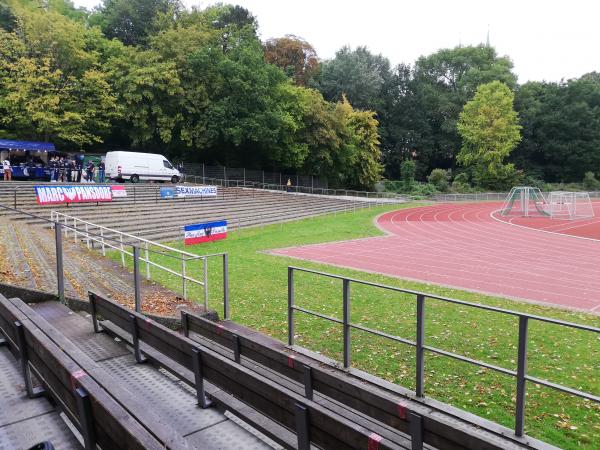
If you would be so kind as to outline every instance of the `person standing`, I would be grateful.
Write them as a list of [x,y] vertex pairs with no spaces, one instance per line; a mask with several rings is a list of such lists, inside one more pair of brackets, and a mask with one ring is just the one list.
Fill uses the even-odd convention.
[[83,159],[81,155],[79,156],[77,156],[76,160],[77,174],[77,178],[76,180],[79,184],[81,181],[83,169]]
[[65,158],[61,157],[58,164],[59,172],[59,182],[63,183],[64,181],[65,183],[66,163]]
[[87,180],[90,183],[94,182],[94,174],[95,166],[92,160],[90,160],[86,168]]
[[104,183],[105,181],[105,163],[102,159],[99,163],[98,168],[99,183]]
[[72,180],[72,161],[70,160],[65,160],[66,170],[66,180],[67,182],[71,182]]
[[10,162],[8,158],[3,161],[3,163],[4,181],[11,181],[12,179],[12,168]]

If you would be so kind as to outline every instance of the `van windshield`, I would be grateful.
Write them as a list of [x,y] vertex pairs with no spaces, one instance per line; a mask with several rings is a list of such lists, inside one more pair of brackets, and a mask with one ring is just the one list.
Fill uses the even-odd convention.
[[173,167],[167,160],[163,160],[163,163],[164,167],[168,168],[169,169],[173,169]]

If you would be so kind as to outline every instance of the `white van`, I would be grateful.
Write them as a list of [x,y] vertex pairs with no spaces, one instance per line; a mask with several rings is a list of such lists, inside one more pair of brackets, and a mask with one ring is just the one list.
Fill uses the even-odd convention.
[[155,154],[120,151],[107,152],[105,159],[105,172],[108,179],[120,181],[130,180],[133,184],[143,180],[168,181],[174,183],[178,183],[181,178],[181,174],[163,155]]

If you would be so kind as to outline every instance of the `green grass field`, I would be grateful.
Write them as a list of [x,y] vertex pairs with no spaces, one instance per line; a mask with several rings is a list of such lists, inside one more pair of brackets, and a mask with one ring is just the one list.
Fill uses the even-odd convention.
[[[232,319],[283,341],[287,341],[287,265],[294,265],[444,296],[596,326],[600,325],[600,317],[421,283],[270,255],[263,251],[277,248],[382,235],[372,222],[375,216],[389,210],[398,209],[398,205],[279,224],[229,233],[227,240],[185,248],[197,254],[228,252],[230,260],[230,292]],[[503,367],[516,370],[518,325],[516,318],[428,299],[426,310],[426,343],[430,345]],[[513,429],[514,422],[515,379],[445,357],[427,353],[425,359],[425,394]],[[529,328],[528,374],[600,395],[600,337],[584,332],[532,321]],[[526,433],[559,447],[597,450],[600,439],[600,405],[529,383],[527,388]],[[414,341],[415,337],[415,296],[352,284],[351,295],[351,321]],[[414,348],[353,330],[352,335],[352,366],[414,390],[415,368]],[[296,305],[342,319],[341,281],[298,272],[295,283]],[[296,313],[296,343],[340,361],[342,348],[341,326],[321,319]],[[217,259],[209,264],[210,280],[210,307],[222,312],[221,265]],[[152,277],[178,293],[181,289],[181,281],[152,269]],[[189,287],[190,296],[202,299],[201,289]],[[162,264],[173,265],[175,261],[165,256],[152,256],[161,259]],[[200,274],[200,266],[188,265],[188,273]],[[179,249],[185,247],[180,242],[171,244]]]

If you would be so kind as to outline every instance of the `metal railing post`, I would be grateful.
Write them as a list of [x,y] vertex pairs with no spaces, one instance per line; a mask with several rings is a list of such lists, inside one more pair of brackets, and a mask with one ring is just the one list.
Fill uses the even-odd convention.
[[149,250],[148,242],[146,242],[145,245],[146,266],[146,277],[149,281],[151,278],[150,269]]
[[64,279],[63,260],[62,237],[62,224],[57,221],[55,225],[55,233],[56,255],[57,281],[58,295],[60,303],[65,303],[65,294]]
[[526,391],[526,382],[527,356],[528,316],[519,316],[519,331],[518,350],[517,373],[516,411],[515,416],[515,432],[516,436],[523,436],[524,430]]
[[203,268],[204,296],[204,305],[205,311],[208,311],[209,292],[208,267],[208,258],[204,256],[203,261]]
[[349,368],[350,364],[350,280],[346,279],[343,279],[343,360],[344,368]]
[[86,221],[85,225],[86,239],[87,248],[90,249],[90,238],[89,233],[88,224]]
[[425,296],[418,293],[417,297],[416,344],[416,389],[415,389],[417,397],[424,397],[424,347],[425,332],[424,334],[425,326]]
[[292,347],[294,344],[294,273],[292,267],[288,267],[288,344]]
[[182,296],[184,300],[187,300],[187,296],[186,275],[186,261],[185,256],[182,256],[181,262],[182,262],[181,272],[182,276]]
[[126,266],[125,259],[125,253],[123,243],[123,236],[124,235],[120,234],[120,251],[121,255],[122,265],[125,269]]
[[228,262],[228,252],[223,255],[223,287],[224,295],[223,293],[224,299],[224,320],[229,320],[230,318],[229,292],[229,285]]
[[141,286],[139,266],[139,253],[140,249],[136,246],[133,246],[133,254],[134,276],[134,285],[135,307],[135,312],[141,312]]
[[76,243],[77,241],[77,232],[76,219],[74,216],[73,221],[73,242]]
[[101,239],[102,251],[103,256],[106,256],[105,249],[105,245],[103,233],[103,228],[100,228]]

